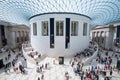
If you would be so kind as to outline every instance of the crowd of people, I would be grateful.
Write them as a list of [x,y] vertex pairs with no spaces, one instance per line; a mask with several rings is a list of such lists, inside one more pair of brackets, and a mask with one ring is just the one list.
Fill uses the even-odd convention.
[[[94,65],[85,70],[83,70],[84,65],[85,64],[81,62],[80,58],[87,57],[85,56],[90,57],[92,54],[93,56],[94,51],[96,51],[96,46],[93,45],[95,44],[91,42],[89,48],[84,50],[83,52],[79,53],[76,54],[71,62],[71,66],[73,67],[73,72],[74,70],[75,74],[80,76],[81,78],[81,80],[99,80],[99,77],[100,75],[104,77],[104,80],[110,80],[112,77],[113,69],[114,69],[112,65],[111,64],[113,60],[112,57],[114,55],[110,56],[109,57],[109,52],[108,50],[104,52],[103,51],[102,49],[99,49],[95,60],[96,61],[95,64],[97,64],[97,63],[102,65],[103,66]],[[106,55],[103,57],[102,54]],[[117,55],[117,59],[118,61],[118,57]],[[114,56],[116,56],[115,54]]]
[[41,58],[41,54],[36,51],[35,52],[32,48],[32,51],[27,55],[30,56],[31,58],[38,59],[36,58]]
[[5,59],[4,64],[5,72],[9,73],[11,68],[13,68],[13,71],[16,72],[20,71],[21,73],[25,73],[25,69],[23,69],[27,67],[27,63],[26,59],[22,53],[22,52],[17,53],[15,54],[14,52],[14,55],[10,49],[9,48],[6,52],[5,58],[4,61]]
[[[99,76],[101,75],[104,79],[105,80],[110,80],[112,77],[113,70],[113,66],[111,64],[113,60],[111,55],[110,57],[109,55],[109,51],[107,51],[103,52],[102,49],[99,49],[95,60],[95,64],[97,64],[97,63],[102,65],[103,66],[95,65],[93,63],[93,66],[88,67],[90,68],[83,69],[84,65],[84,63],[82,63],[79,59],[82,57],[80,56],[84,57],[82,56],[86,57],[86,55],[84,55],[89,53],[91,52],[87,52],[90,50],[85,50],[83,54],[82,53],[80,54],[76,54],[71,62],[71,66],[73,67],[73,72],[74,70],[75,75],[79,75],[81,78],[81,80],[99,80]],[[93,53],[96,49],[96,47],[91,47],[95,49],[94,50]],[[102,57],[102,54],[106,55],[104,56],[106,57]],[[92,64],[92,62],[90,63]]]
[[84,51],[78,53],[73,57],[75,58],[82,59],[83,58],[92,56],[95,51],[96,51],[96,47],[94,42],[90,42],[89,47],[88,45],[88,49],[87,47]]
[[49,63],[44,63],[46,64],[40,64],[42,65],[36,64],[37,66],[36,71],[37,73],[41,73],[42,74],[41,77],[38,77],[38,80],[44,80],[44,76],[43,71],[45,68],[46,70],[49,69],[50,65],[49,67]]
[[[73,70],[76,76],[80,76],[81,80],[100,80],[100,77],[103,77],[104,79],[105,80],[111,80],[112,78],[114,67],[115,66],[111,65],[113,61],[113,56],[117,58],[115,59],[118,60],[116,67],[119,68],[118,72],[119,70],[120,72],[120,65],[119,65],[120,63],[119,56],[116,54],[109,55],[109,51],[108,50],[104,51],[102,49],[98,49],[98,52],[96,57],[91,63],[91,65],[90,64],[88,68],[87,66],[85,70],[84,68],[84,64],[81,60],[81,59],[86,58],[87,58],[93,55],[93,54],[96,50],[97,47],[96,47],[94,42],[90,42],[90,44],[88,48],[81,52],[76,54],[70,62],[70,63],[73,68]],[[25,73],[26,73],[25,67],[26,69],[27,65],[27,61],[23,54],[21,53],[23,52],[16,53],[18,52],[15,52],[15,56],[13,59],[12,55],[11,50],[6,51],[7,55],[5,57],[4,66],[5,64],[5,72],[9,73],[11,68],[13,68],[14,73],[15,72],[19,72],[19,71],[24,74]],[[38,77],[38,80],[44,80],[44,74],[43,72],[44,70],[49,68],[49,63],[47,63],[39,65],[39,62],[36,62],[36,71],[37,73],[41,73],[41,76]],[[68,72],[65,72],[65,80],[70,80],[70,77]],[[35,54],[36,55],[38,55],[37,51]],[[53,61],[53,64],[55,64],[55,61]],[[95,60],[95,64],[93,64],[92,63],[94,63]],[[102,66],[98,65],[101,64]],[[29,55],[30,57],[32,56],[30,55]],[[41,57],[41,55],[38,56]],[[103,56],[104,53],[104,58]]]

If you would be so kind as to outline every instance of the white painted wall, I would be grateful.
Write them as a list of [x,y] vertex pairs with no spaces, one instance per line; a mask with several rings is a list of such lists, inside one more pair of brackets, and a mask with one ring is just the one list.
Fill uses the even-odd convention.
[[[46,15],[37,16],[33,18],[30,20],[31,28],[31,44],[34,49],[39,52],[43,54],[46,54],[50,56],[72,56],[76,53],[81,51],[88,47],[89,41],[89,25],[90,19],[86,17],[78,15],[72,14],[44,14]],[[42,36],[41,29],[41,21],[46,21],[46,20],[48,21],[49,29],[50,30],[50,18],[54,18],[54,21],[62,20],[64,21],[64,36],[54,36],[54,40],[55,40],[54,44],[55,44],[54,48],[50,48],[50,31],[49,32],[49,36]],[[78,31],[79,29],[78,34],[78,36],[70,36],[70,47],[69,49],[65,49],[65,24],[66,26],[65,21],[66,18],[70,18],[70,21],[77,21],[79,22],[79,26]],[[87,36],[83,36],[83,22],[87,22],[88,23]],[[35,21],[37,24],[37,36],[34,36],[33,33],[33,27],[32,25]],[[54,22],[54,34],[56,35],[55,27],[56,23]],[[71,33],[71,30],[70,31]]]

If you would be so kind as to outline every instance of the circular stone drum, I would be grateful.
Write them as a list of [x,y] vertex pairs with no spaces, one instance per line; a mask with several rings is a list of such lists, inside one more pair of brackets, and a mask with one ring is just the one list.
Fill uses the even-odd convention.
[[37,51],[42,54],[45,54],[49,56],[72,56],[76,53],[82,51],[86,48],[88,47],[89,43],[89,26],[90,18],[87,16],[80,14],[74,13],[58,12],[59,13],[55,12],[57,13],[45,13],[37,15],[34,16],[30,18],[31,30],[31,44],[33,48]]

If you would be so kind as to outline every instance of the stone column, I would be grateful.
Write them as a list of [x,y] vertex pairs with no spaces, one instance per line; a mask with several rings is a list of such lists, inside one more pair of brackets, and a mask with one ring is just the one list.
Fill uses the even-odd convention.
[[21,43],[23,43],[23,31],[20,31],[21,37],[20,36],[21,40]]
[[14,49],[16,46],[16,39],[15,41],[16,35],[15,37],[16,33],[13,31],[11,36],[12,38],[12,42],[11,40],[13,47]]
[[24,42],[26,42],[26,32],[24,30]]
[[16,43],[18,43],[19,38],[19,34],[17,30],[16,32]]
[[104,34],[104,48],[108,47],[107,46],[107,39],[108,41],[107,36],[107,31],[105,31]]
[[2,46],[2,42],[1,33],[1,26],[0,28],[0,46]]
[[112,50],[113,47],[114,42],[113,44],[114,33],[114,29],[115,30],[113,25],[110,25],[109,28],[109,49],[110,47]]
[[14,42],[15,40],[15,47],[17,47],[17,36],[16,31],[14,31],[15,33]]
[[92,41],[94,41],[94,32],[92,32]]
[[25,30],[25,41],[27,41],[27,34]]
[[25,42],[25,35],[23,30],[22,34],[23,32],[23,42]]
[[26,41],[28,41],[28,32],[26,32]]
[[21,33],[22,32],[18,31],[19,37],[19,43],[21,43]]
[[98,36],[99,38],[98,34],[99,36],[99,32],[98,30],[96,37],[96,42],[99,43]]

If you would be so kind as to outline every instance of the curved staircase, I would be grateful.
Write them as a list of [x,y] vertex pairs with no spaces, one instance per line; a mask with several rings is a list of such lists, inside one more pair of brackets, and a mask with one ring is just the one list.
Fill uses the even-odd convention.
[[[31,63],[36,64],[36,62],[40,62],[47,57],[46,56],[45,54],[39,54],[41,53],[36,54],[36,51],[32,48],[30,44],[22,44],[22,48],[23,54],[26,58],[26,59],[30,61]],[[35,57],[30,57],[29,55],[31,52],[34,56]],[[39,57],[37,56],[42,55]]]

